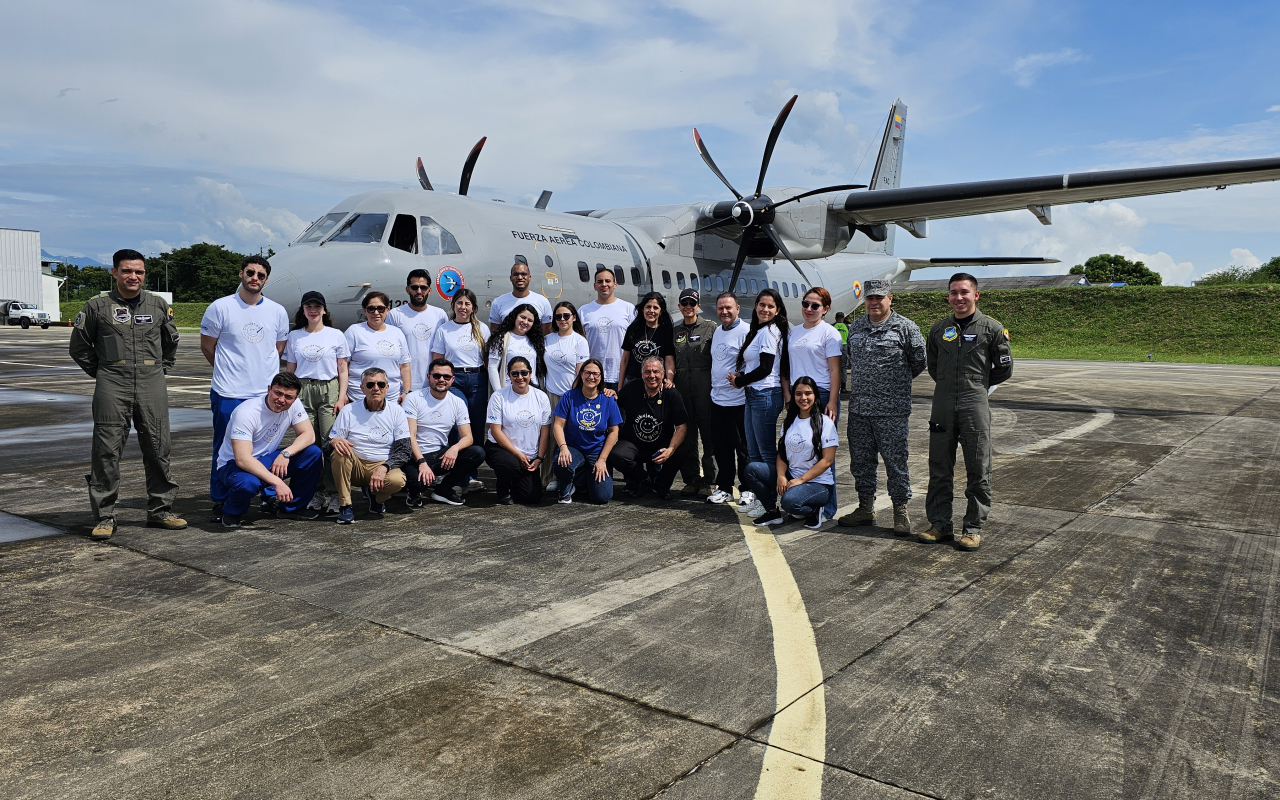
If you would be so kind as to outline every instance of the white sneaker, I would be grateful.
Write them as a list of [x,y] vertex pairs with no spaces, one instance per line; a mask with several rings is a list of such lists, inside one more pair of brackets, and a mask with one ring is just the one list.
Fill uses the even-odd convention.
[[340,511],[341,507],[340,502],[339,495],[335,492],[328,500],[327,508],[325,508],[324,513],[328,515],[337,515]]
[[718,489],[707,498],[707,502],[715,504],[724,504],[732,500],[732,494],[721,489]]
[[558,480],[553,479],[546,485],[546,491],[550,493],[558,492]]
[[753,519],[758,516],[764,513],[764,506],[757,500],[753,500],[752,503],[746,506],[739,506],[735,509],[738,513],[743,514]]
[[470,491],[485,491],[485,484],[481,481],[477,479],[473,479],[469,481],[467,489]]
[[328,502],[327,498],[323,492],[317,491],[308,505],[306,509],[323,512]]
[[744,491],[740,493],[737,505],[739,511],[743,511],[753,505],[757,500],[753,492],[749,491]]

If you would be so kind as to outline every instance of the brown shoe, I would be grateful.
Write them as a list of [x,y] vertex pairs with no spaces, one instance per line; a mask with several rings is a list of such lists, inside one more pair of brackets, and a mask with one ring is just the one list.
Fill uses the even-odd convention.
[[894,518],[894,522],[893,529],[896,536],[904,537],[911,535],[911,525],[907,510],[907,506],[904,504],[893,506]]
[[981,537],[980,533],[974,532],[967,532],[962,535],[957,544],[958,549],[968,551],[975,551],[979,549],[980,545]]
[[114,533],[116,529],[116,524],[113,518],[105,518],[98,521],[92,530],[89,535],[91,539],[96,540],[104,541],[110,538]]
[[146,526],[152,528],[159,528],[169,530],[181,530],[188,527],[188,523],[183,519],[172,513],[167,512],[160,516],[148,518]]
[[859,507],[854,511],[839,518],[837,523],[841,526],[853,527],[873,525],[875,521],[874,496],[859,496]]
[[949,541],[954,538],[952,531],[941,531],[935,525],[931,524],[929,529],[917,535],[917,541],[930,544],[940,542]]

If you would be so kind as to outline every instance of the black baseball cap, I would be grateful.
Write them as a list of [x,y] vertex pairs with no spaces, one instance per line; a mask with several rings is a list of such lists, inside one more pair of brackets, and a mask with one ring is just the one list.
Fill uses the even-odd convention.
[[697,289],[692,288],[688,288],[681,291],[678,298],[678,302],[682,302],[687,299],[691,299],[698,303],[699,299],[699,293]]
[[307,291],[302,297],[300,305],[304,305],[311,301],[319,304],[327,309],[327,304],[323,295],[317,291]]

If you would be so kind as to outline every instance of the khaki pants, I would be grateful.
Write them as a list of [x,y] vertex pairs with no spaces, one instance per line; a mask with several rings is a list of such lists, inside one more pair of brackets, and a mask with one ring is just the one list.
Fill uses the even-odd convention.
[[[304,378],[300,380],[303,385],[298,397],[308,414],[316,435],[316,445],[323,450],[329,441],[329,434],[335,420],[334,406],[339,396],[338,378],[325,381]],[[324,471],[323,486],[328,493],[335,490],[331,468]]]
[[[343,506],[352,505],[351,490],[352,485],[364,487],[368,486],[370,477],[374,471],[386,461],[367,461],[355,456],[350,457],[334,452],[332,456],[332,472],[339,496],[339,503]],[[383,489],[375,495],[375,500],[381,504],[405,486],[406,478],[403,472],[398,468],[387,471]]]

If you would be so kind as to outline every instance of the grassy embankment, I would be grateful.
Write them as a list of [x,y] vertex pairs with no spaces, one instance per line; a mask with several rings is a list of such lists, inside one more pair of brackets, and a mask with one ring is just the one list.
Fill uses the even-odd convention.
[[[1280,285],[1239,285],[1214,287],[1156,287],[1027,289],[983,292],[980,304],[982,311],[998,319],[1009,329],[1015,357],[1029,358],[1140,361],[1152,353],[1156,361],[1280,365]],[[925,332],[949,311],[943,292],[897,294],[893,308],[916,321]],[[207,304],[178,303],[173,306],[179,328],[197,328]],[[72,320],[83,304],[63,303],[62,319]]]

